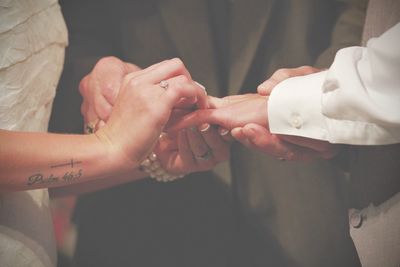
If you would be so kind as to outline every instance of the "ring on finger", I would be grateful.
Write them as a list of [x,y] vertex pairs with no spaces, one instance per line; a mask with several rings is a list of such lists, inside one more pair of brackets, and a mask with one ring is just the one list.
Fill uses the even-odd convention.
[[162,80],[159,84],[160,87],[166,90],[168,89],[169,85],[168,81],[164,80]]
[[84,133],[87,134],[93,134],[95,132],[96,126],[99,121],[99,119],[96,119],[96,120],[89,122],[85,123],[84,126]]

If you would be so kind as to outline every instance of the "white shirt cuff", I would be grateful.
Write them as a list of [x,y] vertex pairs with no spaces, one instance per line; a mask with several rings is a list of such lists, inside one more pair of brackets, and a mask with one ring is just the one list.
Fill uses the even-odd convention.
[[328,136],[325,118],[321,112],[322,86],[326,77],[327,71],[323,71],[315,74],[305,76],[301,76],[288,79],[280,83],[275,87],[270,96],[268,102],[268,110],[269,126],[271,133],[299,136],[322,140],[328,140]]

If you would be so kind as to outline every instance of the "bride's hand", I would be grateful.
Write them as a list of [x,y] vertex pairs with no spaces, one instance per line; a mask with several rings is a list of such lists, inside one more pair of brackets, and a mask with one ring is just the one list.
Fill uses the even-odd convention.
[[[100,86],[94,89],[87,88],[88,82],[81,84],[81,92],[84,98],[85,108],[82,108],[82,112],[85,118],[85,121],[89,121],[90,111],[103,110],[110,111],[115,108],[107,121],[109,115],[105,111],[103,117],[107,122],[105,127],[97,133],[99,137],[106,140],[112,144],[112,148],[121,151],[136,164],[142,160],[153,148],[163,127],[169,118],[171,111],[177,104],[181,105],[183,98],[196,100],[197,105],[201,108],[207,107],[207,101],[203,89],[192,81],[188,72],[181,61],[177,59],[161,62],[146,69],[134,72],[125,76],[118,97],[115,98],[115,107],[111,101],[107,101],[110,108],[98,107],[104,105],[104,101],[95,101],[102,98],[98,96]],[[168,88],[164,89],[160,85],[161,80],[166,80],[168,84]],[[177,168],[186,171],[188,168]],[[86,80],[92,78],[86,76]],[[113,93],[109,95],[117,95]]]

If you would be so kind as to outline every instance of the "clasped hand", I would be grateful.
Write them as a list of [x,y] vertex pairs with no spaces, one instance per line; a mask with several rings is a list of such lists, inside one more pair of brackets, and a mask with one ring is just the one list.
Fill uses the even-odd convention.
[[[198,95],[176,99],[169,111],[167,107],[160,106],[158,95],[145,91],[146,97],[153,105],[145,110],[140,109],[128,111],[120,108],[136,106],[137,98],[129,104],[123,102],[132,100],[132,96],[124,96],[127,90],[123,91],[126,81],[134,77],[152,76],[155,70],[161,65],[166,68],[172,64],[175,68],[162,71],[167,72],[171,79],[179,79],[177,84],[194,87],[192,78],[181,61],[177,59],[159,63],[143,70],[134,65],[123,62],[116,58],[108,57],[101,60],[97,63],[92,72],[83,79],[80,85],[80,91],[83,97],[83,102],[81,110],[86,123],[96,122],[96,129],[108,128],[103,126],[119,124],[121,116],[128,116],[133,113],[147,112],[147,116],[138,117],[134,127],[141,130],[139,137],[130,144],[137,153],[136,157],[138,161],[152,150],[157,154],[164,168],[169,172],[179,174],[206,170],[210,169],[220,162],[229,159],[229,144],[231,140],[235,139],[249,148],[259,150],[281,159],[292,160],[309,160],[317,158],[329,158],[336,154],[336,147],[326,142],[291,136],[277,136],[270,133],[268,129],[268,116],[267,112],[268,96],[270,92],[277,83],[289,77],[308,74],[317,71],[311,68],[304,68],[280,70],[258,88],[258,94],[235,95],[222,98],[209,97],[205,98]],[[153,117],[162,117],[162,125],[151,125],[147,123]],[[162,131],[167,132],[162,138],[157,138]],[[138,87],[138,84],[130,83],[131,87]],[[147,142],[151,145],[140,147]],[[173,91],[173,87],[166,91]],[[133,134],[128,131],[126,134]]]

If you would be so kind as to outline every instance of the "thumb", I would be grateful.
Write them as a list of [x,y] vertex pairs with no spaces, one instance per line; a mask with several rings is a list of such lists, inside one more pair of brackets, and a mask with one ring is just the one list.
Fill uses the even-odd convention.
[[245,125],[242,129],[243,135],[254,145],[258,147],[262,147],[270,143],[269,137],[270,138],[271,137],[271,133],[265,128],[264,127],[257,124],[252,123]]

